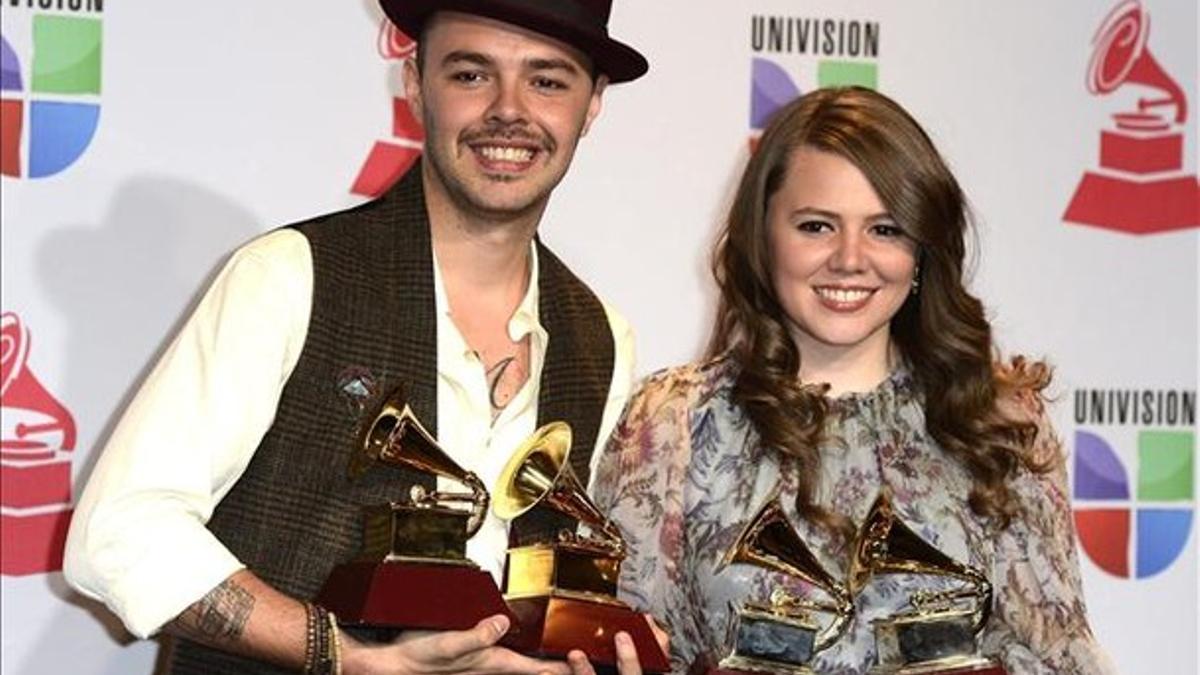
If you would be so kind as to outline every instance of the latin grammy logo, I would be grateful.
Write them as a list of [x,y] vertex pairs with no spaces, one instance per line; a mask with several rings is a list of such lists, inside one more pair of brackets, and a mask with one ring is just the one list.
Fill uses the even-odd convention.
[[1135,108],[1113,114],[1115,128],[1100,131],[1100,171],[1086,171],[1063,217],[1067,221],[1138,234],[1145,234],[1200,226],[1200,186],[1195,175],[1183,175],[1184,141],[1183,125],[1187,118],[1187,99],[1177,82],[1161,68],[1148,48],[1149,20],[1138,0],[1126,0],[1117,5],[1105,19],[1093,40],[1094,49],[1088,69],[1087,86],[1092,95],[1107,95],[1126,85],[1140,85],[1154,90],[1158,95],[1138,97]]
[[3,553],[0,557],[0,574],[25,575],[61,569],[64,542],[71,514],[71,453],[76,445],[76,427],[72,415],[38,380],[28,366],[29,333],[14,313],[0,314],[0,484],[0,541]]
[[[392,99],[392,138],[375,142],[351,189],[352,193],[370,197],[378,197],[398,180],[412,165],[421,154],[424,137],[423,126],[413,115],[405,97],[397,96]],[[393,25],[387,18],[382,18],[377,39],[377,50],[383,59],[400,63],[414,56],[416,51],[416,42]]]
[[384,17],[381,21],[377,41],[377,48],[380,56],[386,60],[402,60],[412,57],[416,51],[416,42],[397,28],[388,20]]

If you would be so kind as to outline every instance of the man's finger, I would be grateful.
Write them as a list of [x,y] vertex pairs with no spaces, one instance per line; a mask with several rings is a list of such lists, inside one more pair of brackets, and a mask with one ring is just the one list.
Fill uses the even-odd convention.
[[616,650],[618,672],[622,675],[641,675],[642,671],[637,652],[632,639],[626,632],[618,632],[614,638]]
[[492,673],[538,675],[574,675],[573,668],[567,663],[560,661],[544,661],[525,656],[501,647],[491,647],[477,653],[478,657],[472,664],[472,671],[483,673]]
[[431,650],[436,658],[446,661],[456,660],[496,644],[508,630],[510,623],[506,615],[495,615],[481,620],[471,629],[464,631],[448,631],[437,635]]

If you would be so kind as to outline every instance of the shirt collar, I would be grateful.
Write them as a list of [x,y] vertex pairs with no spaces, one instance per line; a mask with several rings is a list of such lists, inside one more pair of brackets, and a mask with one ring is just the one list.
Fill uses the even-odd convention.
[[[526,292],[509,321],[507,327],[510,339],[516,342],[531,332],[543,339],[547,333],[540,323],[539,306],[539,261],[536,240],[530,240],[530,265],[529,278]],[[452,325],[449,303],[436,253],[431,251],[433,258],[435,309],[439,319],[446,319]],[[469,347],[463,342],[463,349],[469,352]]]
[[539,308],[539,261],[536,240],[530,240],[530,273],[526,292],[510,320],[508,326],[509,336],[514,342],[520,339],[526,334],[532,332],[545,332],[540,323]]

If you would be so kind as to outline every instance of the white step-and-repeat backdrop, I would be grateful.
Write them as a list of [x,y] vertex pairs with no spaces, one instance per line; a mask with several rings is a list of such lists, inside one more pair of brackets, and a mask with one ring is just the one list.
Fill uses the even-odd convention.
[[[1124,673],[1197,673],[1196,401],[1198,348],[1197,7],[1195,0],[882,3],[838,0],[617,0],[612,32],[644,50],[653,67],[645,80],[609,89],[602,116],[555,196],[542,228],[543,236],[636,325],[642,373],[696,357],[705,337],[715,295],[705,267],[709,245],[756,131],[780,102],[824,84],[865,83],[898,98],[926,125],[960,177],[981,220],[974,288],[986,299],[1004,350],[1047,356],[1057,365],[1055,418],[1069,453],[1078,537],[1092,623]],[[387,31],[372,0],[196,3],[83,0],[4,0],[2,19],[2,358],[2,665],[4,673],[148,674],[154,667],[157,644],[132,642],[106,611],[68,591],[59,573],[64,525],[115,415],[220,261],[240,243],[272,227],[352,204],[385,186],[419,151],[421,135],[396,92],[410,44]]]

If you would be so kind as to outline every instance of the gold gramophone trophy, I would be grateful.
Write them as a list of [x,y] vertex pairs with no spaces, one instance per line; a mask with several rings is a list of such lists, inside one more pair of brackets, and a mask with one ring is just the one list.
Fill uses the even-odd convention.
[[897,518],[889,498],[883,492],[874,502],[858,534],[851,561],[849,588],[854,596],[864,588],[872,576],[879,574],[919,574],[948,577],[964,582],[961,587],[939,591],[916,591],[910,598],[911,611],[872,621],[877,650],[877,664],[870,672],[903,675],[919,673],[974,673],[978,675],[1002,675],[1007,672],[1000,664],[978,654],[977,636],[989,619],[992,602],[992,586],[979,570],[954,560],[922,539]]
[[398,390],[389,397],[367,429],[348,469],[352,479],[361,476],[374,463],[402,466],[428,475],[448,477],[468,487],[469,493],[431,492],[421,485],[413,485],[406,501],[386,503],[364,508],[363,545],[356,559],[334,567],[315,601],[336,614],[343,624],[380,627],[464,630],[472,627],[482,618],[503,613],[514,619],[491,576],[466,557],[466,542],[481,526],[490,500],[487,491],[476,475],[459,467],[423,427]]
[[556,421],[540,428],[518,448],[500,475],[492,508],[499,517],[510,522],[539,504],[585,524],[590,531],[589,536],[563,530],[554,541],[511,548],[508,553],[505,580],[505,598],[518,620],[519,632],[505,637],[504,644],[524,653],[559,659],[575,648],[584,651],[596,666],[615,666],[614,635],[621,630],[631,635],[644,672],[666,672],[671,667],[646,618],[616,598],[620,564],[624,556],[624,542],[619,532],[586,495],[568,461],[572,437],[569,425]]
[[[775,588],[767,601],[751,601],[736,609],[730,632],[731,650],[710,673],[764,672],[808,675],[813,672],[808,666],[814,655],[831,645],[844,633],[853,617],[854,606],[847,588],[824,569],[787,519],[779,499],[777,486],[745,528],[717,566],[718,571],[733,563],[747,563],[802,579],[822,590],[831,600],[817,601],[796,597],[781,587]],[[822,628],[816,615],[829,615],[833,618]]]

